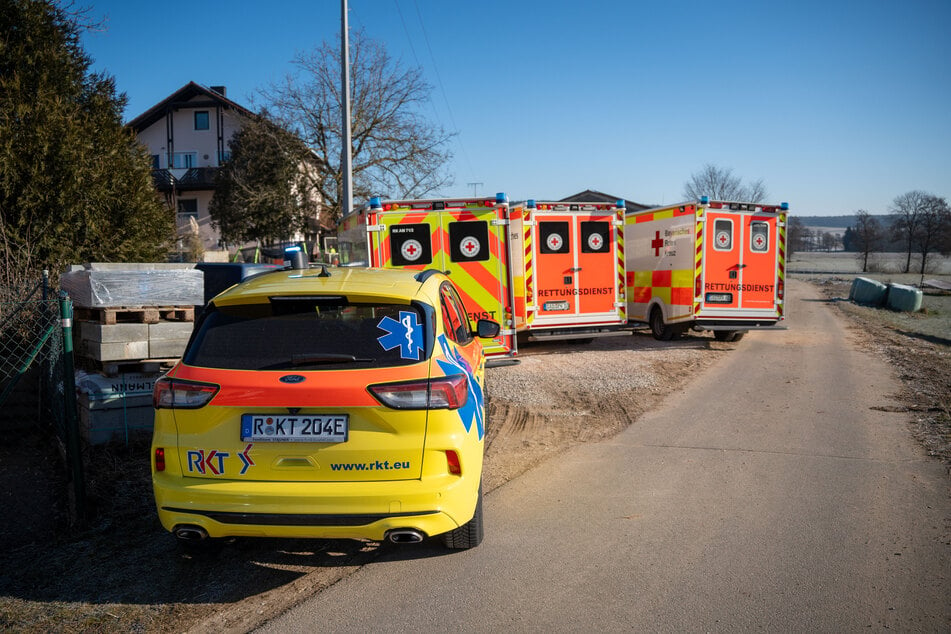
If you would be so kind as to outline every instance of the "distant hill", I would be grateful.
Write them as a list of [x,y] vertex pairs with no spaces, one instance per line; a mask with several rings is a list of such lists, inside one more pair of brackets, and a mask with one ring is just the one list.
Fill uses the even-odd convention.
[[[805,226],[813,228],[820,228],[824,227],[833,228],[840,228],[851,227],[855,225],[855,215],[840,215],[836,216],[801,216],[799,217]],[[885,217],[880,217],[879,221],[884,223]]]
[[[839,228],[854,227],[856,222],[856,215],[838,215],[834,216],[798,216],[805,226],[812,228]],[[888,214],[884,215],[872,215],[884,227],[890,227],[898,217],[893,214]]]

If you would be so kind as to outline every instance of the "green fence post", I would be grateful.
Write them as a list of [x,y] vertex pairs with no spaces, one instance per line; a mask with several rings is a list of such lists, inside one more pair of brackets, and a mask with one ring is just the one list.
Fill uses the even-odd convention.
[[78,524],[84,524],[86,517],[84,476],[76,402],[76,394],[72,331],[72,304],[67,293],[60,291],[60,312],[63,341],[64,407],[68,459],[73,483],[75,518]]

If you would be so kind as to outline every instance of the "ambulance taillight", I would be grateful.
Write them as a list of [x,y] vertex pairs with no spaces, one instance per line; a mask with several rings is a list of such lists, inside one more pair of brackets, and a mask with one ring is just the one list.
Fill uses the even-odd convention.
[[777,285],[777,297],[780,301],[784,299],[784,281],[780,278]]

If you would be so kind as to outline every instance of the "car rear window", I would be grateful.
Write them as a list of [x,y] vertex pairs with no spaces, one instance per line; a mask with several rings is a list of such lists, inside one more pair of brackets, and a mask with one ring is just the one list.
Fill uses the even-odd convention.
[[183,358],[186,364],[201,367],[248,370],[336,370],[344,368],[387,367],[411,364],[424,359],[431,335],[422,311],[412,305],[352,303],[341,297],[274,297],[266,304],[231,305],[214,308],[205,315]]

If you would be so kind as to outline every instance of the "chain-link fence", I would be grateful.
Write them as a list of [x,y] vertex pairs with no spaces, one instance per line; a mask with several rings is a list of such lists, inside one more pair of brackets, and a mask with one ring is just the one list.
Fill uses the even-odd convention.
[[67,297],[53,297],[49,285],[46,272],[32,288],[0,288],[0,431],[8,434],[52,430],[66,457],[65,468],[72,485],[74,519],[82,520],[85,514],[83,473],[76,408],[76,397],[71,338],[72,305]]

